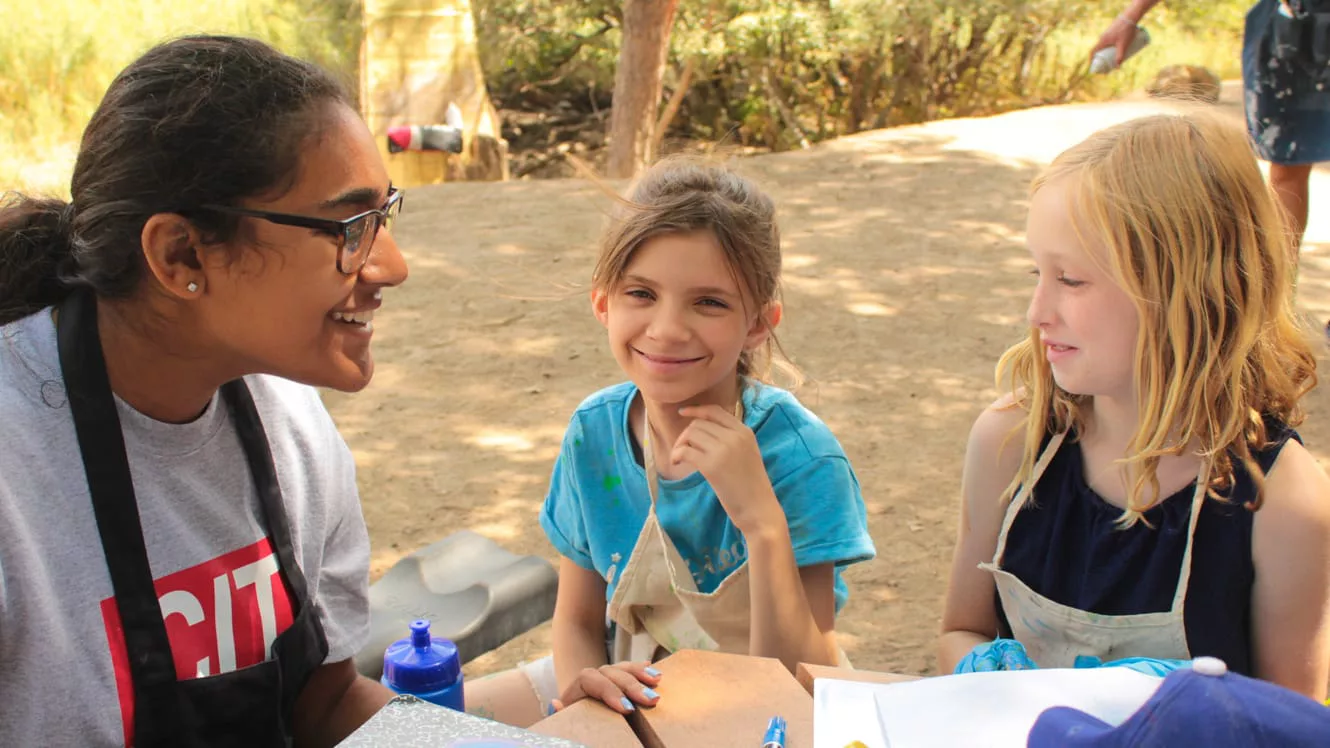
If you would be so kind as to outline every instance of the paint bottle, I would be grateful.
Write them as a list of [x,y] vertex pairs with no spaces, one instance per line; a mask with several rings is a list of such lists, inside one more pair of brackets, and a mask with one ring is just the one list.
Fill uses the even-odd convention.
[[1150,36],[1147,30],[1141,26],[1137,26],[1135,36],[1125,51],[1125,55],[1122,60],[1116,60],[1117,50],[1114,45],[1100,50],[1093,55],[1090,66],[1090,73],[1095,74],[1107,73],[1116,69],[1150,43]]

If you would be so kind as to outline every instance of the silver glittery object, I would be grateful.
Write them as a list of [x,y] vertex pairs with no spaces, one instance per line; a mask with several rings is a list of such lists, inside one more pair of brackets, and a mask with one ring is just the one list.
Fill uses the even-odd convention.
[[432,704],[408,695],[399,695],[339,745],[343,748],[376,748],[380,747],[405,748],[587,748],[581,744],[558,738],[541,735],[486,719]]

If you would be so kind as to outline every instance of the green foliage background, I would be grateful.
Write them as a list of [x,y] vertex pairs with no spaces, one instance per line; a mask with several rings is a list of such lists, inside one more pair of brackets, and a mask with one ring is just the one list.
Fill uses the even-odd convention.
[[[1035,104],[1104,97],[1142,86],[1165,64],[1204,65],[1225,78],[1238,76],[1242,24],[1249,0],[1180,0],[1156,7],[1145,21],[1154,43],[1120,71],[1092,78],[1085,74],[1089,48],[1126,1],[1114,0],[682,0],[671,40],[667,93],[691,59],[696,71],[671,135],[780,149],[794,146],[799,135],[789,119],[812,141],[865,129],[998,111]],[[480,52],[492,95],[509,107],[546,98],[601,108],[608,107],[620,34],[618,0],[473,0],[480,36]]]
[[[1237,76],[1242,21],[1248,2],[1183,0],[1159,5],[1146,21],[1154,43],[1120,72],[1091,78],[1084,75],[1087,49],[1121,7],[1123,0],[681,0],[670,48],[665,92],[672,93],[690,60],[694,73],[670,136],[776,149],[870,128],[999,111],[1033,104],[1102,97],[1142,86],[1162,64],[1203,64],[1225,77]],[[0,187],[63,193],[81,130],[114,74],[155,42],[180,34],[207,31],[253,35],[339,72],[354,84],[362,26],[359,0],[201,0],[191,3],[144,0],[42,0],[0,4]],[[620,38],[619,0],[472,0],[487,83],[501,107],[520,110],[558,105],[575,112],[608,108]]]
[[321,63],[355,81],[361,29],[359,0],[196,0],[190,3],[167,0],[18,0],[0,3],[0,191],[15,188],[65,194],[79,135],[108,85],[120,70],[158,41],[189,33],[233,33],[265,39],[287,52]]

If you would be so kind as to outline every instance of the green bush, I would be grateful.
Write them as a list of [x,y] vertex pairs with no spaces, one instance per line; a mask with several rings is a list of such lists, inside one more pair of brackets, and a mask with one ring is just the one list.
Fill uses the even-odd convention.
[[159,0],[41,0],[0,4],[0,189],[16,188],[65,194],[78,138],[109,83],[122,68],[155,43],[179,35],[204,32],[238,34],[262,38],[289,53],[312,60],[344,75],[349,83],[354,83],[361,25],[359,0],[215,0],[187,3]]
[[[1155,42],[1120,72],[1091,78],[1086,72],[1090,45],[1126,3],[1111,0],[682,0],[671,39],[666,87],[668,93],[690,60],[695,72],[671,135],[777,149],[872,128],[957,116],[991,113],[1021,106],[1109,96],[1142,86],[1164,64],[1204,65],[1225,77],[1237,76],[1242,19],[1250,0],[1178,1],[1156,7],[1146,21]],[[558,0],[474,0],[483,66],[492,95],[504,106],[515,109],[564,101],[578,107],[608,107],[619,38],[618,1],[611,0],[571,3]]]
[[[1203,65],[1228,78],[1237,75],[1242,18],[1249,0],[1172,0],[1155,8],[1147,22],[1155,42],[1122,70],[1106,76],[1085,76],[1086,51],[1125,0],[682,0],[671,38],[666,85],[669,94],[690,65],[694,74],[669,135],[760,148],[783,149],[868,128],[987,113],[1034,104],[1103,97],[1142,87],[1161,65],[1181,63]],[[319,62],[354,82],[360,39],[360,0],[212,0],[194,4],[159,0],[42,0],[0,4],[0,187],[64,193],[81,130],[115,73],[152,44],[171,36],[202,31],[246,34],[266,39],[287,52]],[[473,0],[481,59],[492,96],[507,109],[539,109],[557,105],[587,112],[609,108],[620,39],[620,0]]]

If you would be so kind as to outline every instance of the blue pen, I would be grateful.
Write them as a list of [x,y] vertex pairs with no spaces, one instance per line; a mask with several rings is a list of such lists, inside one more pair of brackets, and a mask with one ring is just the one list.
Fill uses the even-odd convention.
[[763,739],[762,748],[784,748],[785,743],[786,725],[786,720],[780,716],[773,716],[770,721]]

